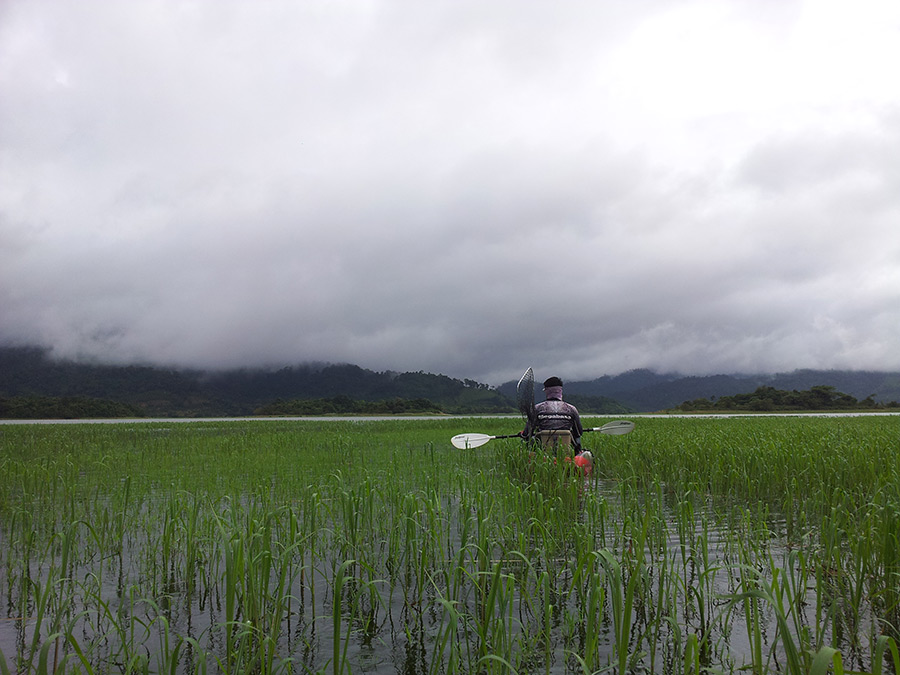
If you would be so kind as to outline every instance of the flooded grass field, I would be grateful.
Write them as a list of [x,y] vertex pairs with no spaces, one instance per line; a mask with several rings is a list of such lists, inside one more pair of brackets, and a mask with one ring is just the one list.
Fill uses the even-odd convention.
[[518,440],[496,440],[477,449],[457,450],[448,440],[459,432],[511,433],[520,427],[515,419],[348,421],[226,421],[0,426],[0,673],[758,673],[900,673],[900,417],[635,419],[638,427],[628,436],[585,435],[596,462],[593,475],[585,480],[543,455],[529,453]]

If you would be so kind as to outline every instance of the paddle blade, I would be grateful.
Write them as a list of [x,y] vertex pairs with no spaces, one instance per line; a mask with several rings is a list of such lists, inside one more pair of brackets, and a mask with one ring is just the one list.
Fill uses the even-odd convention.
[[457,448],[462,449],[474,448],[485,444],[494,437],[486,434],[474,433],[465,433],[463,434],[458,434],[451,439],[451,443]]
[[635,426],[633,422],[622,420],[614,421],[593,430],[600,433],[610,435],[621,435],[629,433],[633,430]]
[[518,382],[516,392],[518,409],[529,421],[533,421],[534,411],[534,377],[532,368],[529,367]]

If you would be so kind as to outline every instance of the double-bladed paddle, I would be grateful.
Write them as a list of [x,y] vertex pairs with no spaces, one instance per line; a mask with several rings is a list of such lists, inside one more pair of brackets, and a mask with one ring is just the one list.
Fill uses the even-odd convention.
[[[454,436],[450,442],[457,448],[463,449],[479,447],[494,439],[514,438],[519,436],[519,434],[502,435],[492,435],[477,433],[465,433]],[[596,432],[609,435],[622,435],[631,432],[634,428],[634,423],[626,420],[618,420],[606,424],[600,427],[584,429],[584,432]]]

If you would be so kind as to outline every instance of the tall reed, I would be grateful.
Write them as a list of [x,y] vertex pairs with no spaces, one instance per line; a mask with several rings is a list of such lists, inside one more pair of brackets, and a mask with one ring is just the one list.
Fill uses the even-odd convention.
[[355,672],[387,669],[415,673],[612,672],[771,672],[779,668],[812,673],[839,667],[865,673],[897,668],[898,584],[898,419],[755,418],[751,419],[641,419],[632,435],[584,437],[595,457],[595,473],[588,479],[513,439],[459,452],[446,439],[474,424],[488,433],[503,433],[518,419],[358,421],[141,423],[117,425],[5,426],[0,439],[0,672]]

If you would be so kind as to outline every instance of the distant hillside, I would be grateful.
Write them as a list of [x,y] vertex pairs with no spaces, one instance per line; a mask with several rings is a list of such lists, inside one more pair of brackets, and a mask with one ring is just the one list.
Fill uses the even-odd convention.
[[900,407],[897,401],[891,401],[886,404],[878,403],[871,397],[861,400],[827,385],[819,385],[803,391],[793,390],[781,390],[768,386],[758,387],[754,392],[720,397],[714,400],[706,398],[683,402],[677,409],[686,412],[711,411],[722,412],[801,411],[844,411],[849,410],[872,411],[885,408],[895,409]]
[[143,412],[134,406],[112,401],[78,397],[51,397],[35,396],[7,398],[0,396],[0,419],[93,419],[131,418],[143,416]]
[[339,396],[368,402],[425,399],[438,405],[442,411],[450,413],[516,413],[515,402],[487,385],[470,380],[462,381],[445,376],[422,373],[373,372],[354,365],[304,365],[273,370],[236,370],[216,372],[165,369],[146,366],[113,366],[54,361],[42,350],[31,348],[0,348],[0,397],[77,397],[109,400],[136,407],[146,415],[183,417],[251,415],[254,411],[281,401],[333,398]]
[[[146,415],[182,417],[251,415],[276,403],[345,397],[361,402],[428,400],[447,413],[516,413],[514,381],[495,388],[485,384],[421,372],[377,372],[348,364],[305,364],[274,370],[251,369],[208,372],[140,366],[115,366],[51,360],[43,350],[32,348],[0,348],[0,397],[63,397],[103,400],[135,407]],[[671,409],[687,401],[750,393],[763,386],[786,390],[807,390],[817,386],[831,386],[862,401],[870,397],[879,404],[900,400],[900,373],[801,370],[773,375],[721,375],[698,377],[654,373],[648,370],[634,370],[622,374],[566,383],[566,399],[577,405],[583,414],[624,414]],[[538,384],[537,400],[543,400]]]
[[[615,376],[605,376],[594,380],[567,382],[565,387],[566,397],[571,399],[573,395],[602,396],[616,400],[626,408],[641,412],[651,412],[675,408],[686,401],[723,397],[753,392],[759,387],[766,386],[784,390],[808,390],[816,386],[831,386],[860,400],[870,398],[880,403],[900,400],[900,373],[886,372],[821,370],[802,370],[771,375],[733,375],[685,376],[674,374],[659,374],[642,369],[629,371]],[[510,382],[499,386],[497,390],[509,397],[514,397],[516,382]],[[540,400],[539,390],[535,399]]]

